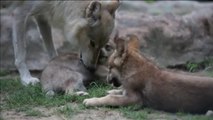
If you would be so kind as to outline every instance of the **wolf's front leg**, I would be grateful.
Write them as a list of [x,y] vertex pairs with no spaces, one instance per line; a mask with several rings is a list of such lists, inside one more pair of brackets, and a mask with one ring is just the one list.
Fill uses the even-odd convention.
[[84,105],[87,106],[106,106],[104,105],[111,106],[124,106],[132,104],[135,104],[140,102],[140,98],[136,95],[112,95],[110,94],[104,97],[99,98],[95,98],[85,99],[83,102]]
[[12,35],[13,37],[13,43],[15,59],[15,64],[20,74],[22,84],[25,85],[33,84],[33,85],[39,82],[39,79],[31,76],[31,75],[27,66],[26,61],[26,42],[27,42],[25,38],[25,30],[27,19],[27,14],[28,12],[24,9],[26,11],[24,11],[17,9],[13,12]]

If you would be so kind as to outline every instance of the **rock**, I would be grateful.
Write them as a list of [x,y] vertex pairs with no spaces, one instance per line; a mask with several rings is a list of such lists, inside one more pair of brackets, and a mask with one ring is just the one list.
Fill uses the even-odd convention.
[[[167,14],[168,11],[163,11],[158,15],[149,14],[149,9],[156,8],[156,6],[162,6],[163,9],[165,6],[175,8],[175,4],[180,6],[185,2],[176,2],[172,1],[172,3],[168,1],[168,4],[161,2],[154,3],[150,5],[146,4],[140,6],[139,2],[136,4],[130,4],[131,7],[120,8],[122,9],[118,13],[117,21],[119,33],[122,35],[130,34],[131,33],[135,34],[140,37],[141,43],[141,51],[147,55],[154,57],[158,63],[162,66],[171,66],[179,64],[183,64],[187,62],[187,61],[198,62],[202,61],[207,58],[212,58],[213,56],[213,4],[200,4],[196,2],[192,2],[194,6],[191,11],[193,12],[183,15],[179,15],[175,10]],[[129,10],[133,5],[138,10]],[[187,1],[185,6],[189,5]],[[146,11],[144,12],[137,12],[139,11]],[[197,8],[197,10],[194,9]]]
[[[40,35],[34,22],[32,21],[30,21],[26,31],[27,47],[27,64],[30,70],[40,70],[44,68],[47,64],[50,59],[44,46],[43,40],[40,37]],[[1,31],[0,40],[0,66],[1,70],[15,70],[16,68],[14,64],[14,52],[12,40],[12,18],[8,12],[4,8],[4,12],[0,12],[1,13],[0,24]],[[64,43],[64,39],[61,31],[57,29],[54,29],[52,30],[53,34],[53,39],[56,49],[58,49],[62,47]],[[63,50],[59,50],[59,54],[61,51]],[[69,47],[71,46],[66,46]]]
[[[213,57],[213,3],[201,3],[193,1],[160,1],[149,3],[142,1],[123,1],[117,13],[117,28],[120,34],[124,35],[132,33],[137,35],[141,40],[141,51],[145,54],[151,56],[162,66],[171,66],[179,64],[183,64],[188,61],[197,62],[204,60],[205,58],[209,58]],[[12,42],[11,17],[7,11],[9,11],[5,6],[10,6],[11,3],[5,3],[5,4],[4,9],[0,9],[0,16],[1,14],[0,23],[1,32],[0,39],[0,68],[10,70],[15,69],[14,62],[14,56]],[[30,25],[27,30],[28,47],[27,48],[27,61],[28,67],[32,70],[40,70],[44,68],[47,64],[49,60],[48,55],[35,25],[32,21]],[[53,37],[54,43],[59,53],[64,53],[76,50],[74,49],[76,47],[66,43],[60,30],[53,28]]]

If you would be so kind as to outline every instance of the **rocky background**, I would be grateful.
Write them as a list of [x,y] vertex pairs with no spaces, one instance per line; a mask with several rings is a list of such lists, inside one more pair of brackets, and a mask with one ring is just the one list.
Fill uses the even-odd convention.
[[[120,35],[133,34],[137,34],[141,41],[141,51],[145,54],[153,58],[160,65],[165,67],[169,66],[173,66],[181,64],[184,64],[189,61],[194,62],[199,62],[204,60],[213,58],[213,2],[206,2],[202,3],[194,1],[157,1],[153,2],[135,1],[122,1],[121,5],[117,13],[116,24],[117,28],[119,31]],[[11,28],[12,22],[9,10],[11,2],[5,4],[1,4],[0,15],[0,26],[1,30],[0,35],[0,69],[13,70],[15,69],[14,63],[14,59],[12,41],[12,33]],[[32,21],[28,27],[27,34],[28,43],[27,50],[27,61],[28,65],[31,70],[39,70],[43,69],[49,60],[48,55],[35,25]],[[75,46],[69,45],[65,42],[60,30],[53,28],[53,37],[55,46],[60,53],[68,52],[73,50]]]

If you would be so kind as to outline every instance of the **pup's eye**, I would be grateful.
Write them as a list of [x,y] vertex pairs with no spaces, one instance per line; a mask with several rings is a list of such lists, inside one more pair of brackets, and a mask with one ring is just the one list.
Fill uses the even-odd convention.
[[105,46],[106,51],[111,51],[112,50],[112,46],[108,45]]
[[90,44],[94,49],[95,45],[95,42],[91,40],[90,39]]

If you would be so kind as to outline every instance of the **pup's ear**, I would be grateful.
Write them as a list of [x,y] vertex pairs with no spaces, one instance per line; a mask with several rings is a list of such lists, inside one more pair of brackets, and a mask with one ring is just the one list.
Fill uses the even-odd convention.
[[128,43],[128,48],[130,48],[139,49],[140,47],[140,45],[139,40],[137,36],[132,34],[127,35],[128,39],[129,38],[127,42],[128,42],[127,45]]
[[91,1],[88,6],[85,13],[87,14],[85,16],[88,21],[88,22],[90,26],[94,26],[100,23],[101,15],[101,3],[97,1]]
[[114,39],[115,44],[116,42],[116,41],[119,37],[119,32],[116,28],[115,30]]
[[114,38],[114,42],[116,45],[116,49],[119,55],[122,55],[124,53],[125,49],[125,39],[120,37],[118,37],[118,33],[117,32]]
[[107,7],[108,10],[110,14],[112,14],[114,17],[115,12],[119,6],[120,4],[119,0],[112,0],[108,2]]

